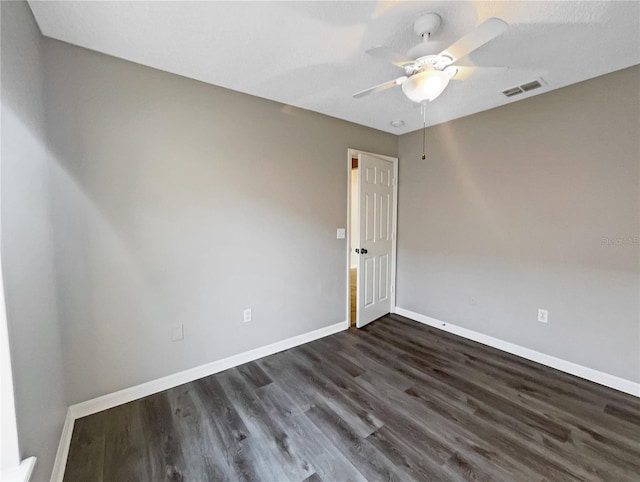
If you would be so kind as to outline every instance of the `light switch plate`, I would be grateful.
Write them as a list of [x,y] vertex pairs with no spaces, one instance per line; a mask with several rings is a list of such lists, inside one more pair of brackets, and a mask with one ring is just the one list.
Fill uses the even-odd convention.
[[542,323],[548,323],[548,310],[544,309],[538,309],[538,321]]
[[337,239],[345,239],[346,235],[346,229],[344,228],[338,228],[337,231]]

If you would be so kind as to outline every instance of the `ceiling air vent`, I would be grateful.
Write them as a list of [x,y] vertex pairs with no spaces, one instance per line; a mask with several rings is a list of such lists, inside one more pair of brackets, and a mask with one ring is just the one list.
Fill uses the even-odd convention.
[[536,80],[531,82],[524,84],[520,86],[521,89],[526,92],[541,87],[541,83]]
[[506,97],[510,97],[524,93],[541,87],[542,83],[537,80],[536,80],[502,91],[502,92]]
[[505,96],[509,97],[520,94],[524,91],[519,87],[515,87],[506,90],[502,92]]

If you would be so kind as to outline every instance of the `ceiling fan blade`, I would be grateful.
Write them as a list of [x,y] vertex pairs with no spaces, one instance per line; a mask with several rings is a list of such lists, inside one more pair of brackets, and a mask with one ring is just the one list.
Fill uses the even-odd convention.
[[450,80],[464,80],[468,78],[473,75],[480,74],[492,74],[505,72],[509,69],[506,67],[494,67],[472,66],[465,66],[453,65],[446,68],[445,71],[449,69],[455,69],[456,72]]
[[439,54],[451,57],[455,63],[455,61],[465,56],[502,34],[508,28],[508,24],[504,21],[495,17],[488,19]]
[[400,85],[409,77],[403,76],[398,78],[378,85],[353,94],[353,98],[359,98],[378,92]]
[[402,67],[407,64],[411,64],[414,63],[414,60],[407,56],[396,52],[384,46],[368,49],[366,53],[371,55],[388,61],[397,66]]

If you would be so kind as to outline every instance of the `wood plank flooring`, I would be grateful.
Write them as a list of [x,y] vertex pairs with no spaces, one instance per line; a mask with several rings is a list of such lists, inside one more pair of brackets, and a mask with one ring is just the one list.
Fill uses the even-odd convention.
[[484,480],[513,481],[640,481],[640,400],[563,373],[390,314],[360,330],[349,330],[76,421],[64,481],[277,481],[407,481]]

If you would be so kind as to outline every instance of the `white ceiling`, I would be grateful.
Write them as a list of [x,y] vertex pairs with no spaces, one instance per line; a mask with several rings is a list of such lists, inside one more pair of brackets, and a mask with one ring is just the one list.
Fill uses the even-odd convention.
[[[372,47],[384,45],[403,53],[421,40],[412,30],[412,22],[423,13],[438,12],[444,21],[433,39],[438,52],[491,16],[500,17],[511,25],[506,33],[472,53],[459,64],[509,67],[506,71],[478,73],[463,81],[452,81],[443,94],[428,106],[428,124],[434,124],[482,111],[640,63],[640,2],[588,1],[577,2],[547,1],[476,2],[472,1],[396,2],[144,2],[30,1],[31,6],[43,35],[183,76],[329,115],[399,135],[422,127],[420,111],[396,88],[357,100],[351,97],[355,92],[402,75],[401,69],[364,53]],[[508,99],[499,92],[542,76],[546,84],[543,88]],[[406,126],[396,129],[389,124],[394,119],[403,119]]]

